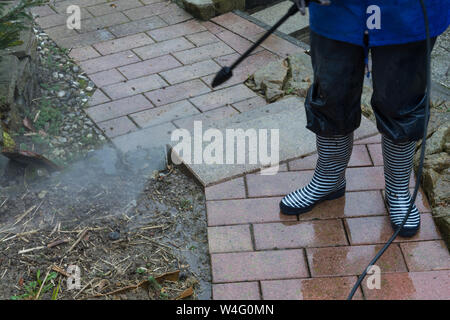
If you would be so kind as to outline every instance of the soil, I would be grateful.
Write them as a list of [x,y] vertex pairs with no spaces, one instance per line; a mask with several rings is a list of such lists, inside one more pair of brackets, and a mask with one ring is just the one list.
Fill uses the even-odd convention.
[[[61,172],[27,175],[28,169],[10,161],[0,187],[0,299],[34,299],[38,294],[39,284],[49,272],[48,280],[39,294],[39,299],[50,299],[62,280],[56,299],[174,299],[184,292],[188,299],[210,299],[211,295],[204,191],[181,167],[169,167],[165,172],[150,172],[145,161],[129,163],[108,144],[104,148],[88,153],[86,157]],[[81,287],[68,291],[66,270],[69,265],[79,266],[81,273]],[[147,281],[136,290],[125,290],[116,294],[107,293],[132,285],[141,283]],[[172,272],[176,273],[168,280],[161,280],[156,277]],[[48,272],[52,266],[55,271]]]

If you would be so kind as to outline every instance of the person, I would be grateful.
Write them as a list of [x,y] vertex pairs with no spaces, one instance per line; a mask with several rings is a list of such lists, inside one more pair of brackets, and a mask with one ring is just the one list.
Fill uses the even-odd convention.
[[[382,151],[384,162],[385,188],[385,199],[389,212],[391,224],[394,230],[400,226],[407,213],[411,198],[409,186],[416,143],[422,137],[426,121],[424,113],[426,100],[426,36],[423,12],[419,0],[331,0],[329,7],[310,2],[309,6],[310,22],[310,50],[315,79],[308,91],[305,104],[307,119],[307,128],[316,134],[318,158],[314,174],[309,184],[285,196],[280,203],[281,213],[288,215],[298,215],[312,210],[318,203],[344,196],[346,187],[345,171],[352,153],[353,133],[361,124],[361,98],[364,76],[367,69],[369,52],[371,56],[373,92],[371,103],[376,119],[377,127],[382,136]],[[444,32],[449,24],[450,0],[426,0],[431,41],[433,47],[437,36]],[[420,214],[415,204],[399,236],[413,237],[420,228]]]

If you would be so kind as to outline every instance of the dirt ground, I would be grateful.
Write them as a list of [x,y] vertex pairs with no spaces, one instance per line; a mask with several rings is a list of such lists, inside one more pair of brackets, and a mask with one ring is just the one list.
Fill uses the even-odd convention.
[[[205,202],[202,188],[179,167],[170,167],[164,172],[149,172],[145,161],[128,163],[111,147],[105,146],[61,172],[38,174],[28,177],[26,173],[29,169],[10,162],[4,177],[0,179],[0,299],[129,299],[211,299],[210,271],[206,230]],[[77,289],[67,290],[67,268],[70,264],[78,266],[81,272],[81,280]]]

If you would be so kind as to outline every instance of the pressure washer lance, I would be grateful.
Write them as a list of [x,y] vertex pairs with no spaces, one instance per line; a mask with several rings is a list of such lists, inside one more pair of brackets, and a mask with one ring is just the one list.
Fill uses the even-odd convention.
[[[311,2],[315,2],[324,5],[329,5],[331,2],[327,0],[291,0],[295,3],[284,16],[265,34],[250,48],[238,59],[229,67],[224,67],[218,72],[212,83],[212,87],[218,86],[230,79],[232,76],[232,70],[236,67],[253,51],[289,18],[300,11],[303,16],[305,13],[305,7]],[[407,213],[401,225],[395,232],[379,252],[378,252],[358,279],[346,300],[351,300],[359,286],[367,274],[370,267],[374,265],[397,237],[399,233],[405,224],[411,212],[412,207],[415,202],[422,177],[423,165],[424,161],[428,126],[428,121],[425,121],[422,143],[419,165],[417,172],[417,179],[411,201],[409,205]],[[423,12],[426,34],[426,48],[427,52],[426,59],[426,92],[425,119],[429,119],[429,114],[431,91],[431,44],[427,11],[423,0],[419,0]]]
[[328,0],[292,0],[294,3],[290,8],[286,14],[273,26],[257,41],[241,56],[229,67],[224,67],[218,72],[213,80],[211,85],[213,88],[218,86],[229,80],[233,75],[232,71],[244,60],[263,42],[273,33],[284,23],[292,16],[299,12],[304,16],[306,12],[305,7],[311,2],[315,2],[321,5],[329,5],[331,2]]

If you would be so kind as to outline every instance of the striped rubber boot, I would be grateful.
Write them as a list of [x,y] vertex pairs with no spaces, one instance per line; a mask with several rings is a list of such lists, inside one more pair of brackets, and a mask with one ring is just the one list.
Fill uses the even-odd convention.
[[[409,184],[411,175],[416,142],[410,142],[397,144],[383,135],[382,142],[382,146],[384,165],[386,202],[389,209],[391,224],[394,230],[398,229],[406,215],[411,199],[409,188]],[[405,237],[411,237],[415,235],[419,229],[420,225],[420,215],[417,208],[414,204],[406,223],[398,235]]]
[[345,171],[352,153],[353,141],[353,133],[346,136],[326,137],[316,135],[316,141],[318,153],[318,159],[313,177],[311,181],[308,185],[289,194],[282,199],[280,203],[280,208],[282,213],[288,215],[298,215],[312,210],[314,206],[323,201],[336,199],[345,195],[346,180],[345,179]]

